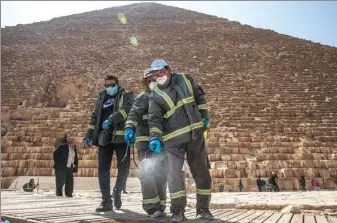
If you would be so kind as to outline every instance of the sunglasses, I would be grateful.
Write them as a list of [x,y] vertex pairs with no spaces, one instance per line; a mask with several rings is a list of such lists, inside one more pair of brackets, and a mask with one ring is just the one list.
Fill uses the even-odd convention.
[[166,70],[164,67],[163,69],[155,71],[151,71],[153,72],[152,78],[153,76],[153,79],[158,79],[156,78],[161,77],[165,75],[166,74]]
[[103,85],[107,88],[110,87],[115,87],[116,85],[116,83],[112,84],[107,84]]

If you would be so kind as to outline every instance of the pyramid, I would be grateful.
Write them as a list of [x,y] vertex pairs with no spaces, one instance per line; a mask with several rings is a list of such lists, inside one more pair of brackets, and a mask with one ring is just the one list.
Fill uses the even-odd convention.
[[[336,188],[337,165],[337,48],[326,46],[263,29],[258,29],[222,18],[155,3],[138,3],[130,5],[110,8],[57,18],[49,21],[3,28],[1,30],[1,96],[2,146],[1,157],[3,188],[9,185],[16,176],[50,176],[54,175],[52,154],[57,140],[65,133],[76,139],[79,155],[79,171],[75,176],[92,177],[97,176],[97,149],[83,150],[83,138],[95,100],[103,86],[103,75],[110,73],[118,76],[122,86],[138,94],[142,89],[140,82],[143,70],[149,66],[154,59],[164,58],[174,71],[188,73],[194,76],[206,92],[207,105],[211,116],[211,127],[206,144],[212,167],[213,190],[217,191],[219,182],[224,184],[225,191],[238,191],[238,179],[241,178],[246,191],[256,191],[256,177],[268,178],[273,170],[279,175],[279,185],[282,190],[299,189],[298,178],[304,174],[310,189],[312,177],[318,177],[324,189]],[[117,163],[115,157],[112,164],[111,176],[116,176]],[[131,177],[138,177],[138,170],[132,161]]]

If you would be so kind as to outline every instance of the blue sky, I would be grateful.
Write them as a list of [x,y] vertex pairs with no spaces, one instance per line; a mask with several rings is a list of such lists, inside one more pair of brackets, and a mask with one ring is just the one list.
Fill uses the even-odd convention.
[[[277,32],[321,43],[323,44],[337,47],[337,1],[272,1],[268,2],[264,1],[206,1],[197,1],[193,2],[181,1],[161,1],[157,3],[165,4],[213,15],[253,26],[259,28],[271,29]],[[93,2],[87,1],[84,2],[76,1],[42,2],[38,1],[33,2],[25,1],[1,1],[1,27],[10,26],[48,20],[56,17],[111,7],[135,3],[141,1],[97,1]]]

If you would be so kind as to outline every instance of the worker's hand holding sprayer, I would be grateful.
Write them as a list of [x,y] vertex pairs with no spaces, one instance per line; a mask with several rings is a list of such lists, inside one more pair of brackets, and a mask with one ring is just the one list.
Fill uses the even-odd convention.
[[161,149],[161,144],[160,140],[156,139],[154,139],[150,141],[149,145],[149,149],[152,151],[153,151],[158,154],[160,153],[162,148]]
[[124,133],[124,139],[128,146],[131,147],[134,142],[135,144],[136,138],[135,133],[133,129],[131,128],[127,128]]

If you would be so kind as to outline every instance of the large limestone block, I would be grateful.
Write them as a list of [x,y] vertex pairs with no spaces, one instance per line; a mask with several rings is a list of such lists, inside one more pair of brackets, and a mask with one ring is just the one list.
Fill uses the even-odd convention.
[[227,162],[223,161],[216,161],[215,164],[216,169],[227,168]]
[[98,162],[94,160],[79,160],[78,165],[78,167],[83,168],[98,168]]
[[219,154],[210,154],[210,161],[221,161],[221,155]]
[[256,169],[257,168],[257,164],[255,162],[251,161],[247,161],[247,167],[250,169]]
[[321,177],[325,178],[329,178],[330,176],[330,174],[328,170],[326,169],[319,169],[318,171]]
[[324,148],[320,148],[320,152],[323,153],[327,154],[331,154],[331,152],[329,148],[323,147]]
[[291,168],[301,168],[302,164],[301,166],[301,161],[299,160],[289,160],[288,163],[288,167]]
[[4,167],[2,168],[1,177],[7,177],[16,176],[17,174],[17,168],[15,167]]
[[323,182],[325,190],[326,189],[337,189],[337,179],[335,178],[323,178]]
[[306,169],[305,172],[305,176],[311,179],[313,179],[318,174],[318,170],[313,168],[308,168],[310,169]]
[[231,160],[236,161],[241,161],[245,160],[244,155],[240,154],[232,154],[231,156]]
[[313,160],[313,167],[316,168],[321,168],[322,166],[322,164],[320,160]]
[[51,168],[38,168],[34,167],[32,168],[25,168],[25,175],[28,176],[51,176],[53,171],[53,169]]
[[333,177],[337,179],[337,168],[331,168],[327,171],[329,171],[331,177]]
[[224,177],[223,170],[224,169],[213,169],[215,170],[211,170],[210,173],[212,178],[223,178]]
[[236,168],[240,170],[242,170],[246,168],[247,166],[247,162],[245,161],[239,161],[235,162],[236,164]]
[[294,178],[279,178],[278,183],[280,190],[294,190],[293,179]]
[[280,169],[280,175],[284,178],[289,178],[293,177],[293,169],[291,168],[283,168],[285,169]]
[[227,178],[236,178],[237,174],[236,176],[237,172],[236,174],[236,169],[226,169],[222,170],[224,171],[224,177]]
[[242,154],[250,154],[250,152],[249,148],[239,148],[239,153]]
[[278,161],[279,168],[282,168],[280,169],[284,168],[288,168],[288,162],[286,161]]
[[258,175],[256,173],[257,171],[258,170],[246,168],[245,171],[245,172],[247,176],[247,177],[252,178],[256,177]]
[[325,163],[325,167],[328,168],[337,168],[337,160],[326,160],[321,162]]
[[223,154],[225,155],[221,155],[221,160],[224,161],[231,161],[231,155],[227,154]]

